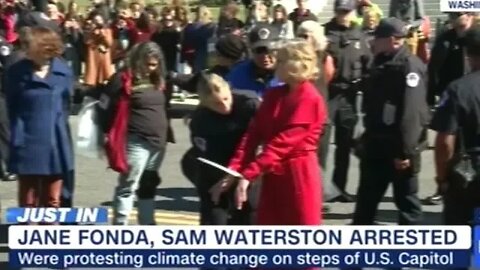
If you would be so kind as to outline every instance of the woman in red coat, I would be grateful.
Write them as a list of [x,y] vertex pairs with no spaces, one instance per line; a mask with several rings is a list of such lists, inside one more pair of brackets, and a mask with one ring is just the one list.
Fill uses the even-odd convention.
[[[236,184],[236,204],[239,209],[247,199],[247,190],[251,182],[256,181],[261,175],[263,180],[257,212],[257,225],[319,225],[322,221],[321,213],[322,205],[320,170],[317,158],[317,143],[327,118],[327,112],[324,100],[315,87],[311,82],[318,74],[317,56],[313,47],[305,41],[292,41],[278,51],[278,59],[276,76],[287,85],[268,90],[260,107],[230,162],[230,168],[241,173],[244,179],[237,179],[228,176],[211,189],[212,199],[216,202],[220,194]],[[260,153],[256,155],[258,149],[261,144],[262,148]]]

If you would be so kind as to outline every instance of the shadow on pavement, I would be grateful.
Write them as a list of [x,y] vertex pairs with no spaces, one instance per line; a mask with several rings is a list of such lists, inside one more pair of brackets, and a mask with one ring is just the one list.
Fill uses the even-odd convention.
[[[382,222],[386,222],[397,223],[398,221],[398,210],[379,210],[377,213],[377,221]],[[425,211],[423,213],[423,219],[421,223],[421,225],[442,225],[442,218],[441,213],[437,213]]]
[[[157,195],[167,198],[165,199],[156,200],[155,204],[157,210],[177,211],[192,212],[198,212],[199,206],[199,202],[195,200],[188,199],[185,197],[194,198],[198,198],[195,188],[162,188],[157,190]],[[100,204],[103,206],[112,206],[112,201],[108,201]]]
[[[392,210],[378,210],[377,215],[376,222],[383,223],[392,223],[396,224],[398,221],[398,209]],[[420,225],[442,225],[442,220],[441,213],[428,212],[424,211],[423,214],[423,219]],[[329,213],[322,215],[325,220],[351,220],[353,216],[353,213]]]
[[166,201],[165,199],[156,201],[156,208],[164,210],[177,211],[198,212],[199,206],[199,202],[194,200],[186,199],[186,197],[193,198],[197,198],[198,196],[195,188],[162,188],[157,190],[157,195],[171,199]]

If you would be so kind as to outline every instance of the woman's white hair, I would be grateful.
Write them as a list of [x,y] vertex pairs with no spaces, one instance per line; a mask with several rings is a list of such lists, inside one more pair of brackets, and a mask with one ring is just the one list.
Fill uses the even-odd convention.
[[318,22],[312,21],[303,21],[305,22],[301,23],[297,31],[297,36],[300,35],[307,33],[310,33],[314,41],[314,45],[316,50],[319,51],[324,51],[326,48],[328,43],[324,33],[324,27],[319,24]]

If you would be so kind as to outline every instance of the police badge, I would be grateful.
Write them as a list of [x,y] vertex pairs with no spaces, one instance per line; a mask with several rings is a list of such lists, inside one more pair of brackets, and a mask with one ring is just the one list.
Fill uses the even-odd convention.
[[265,40],[269,38],[270,34],[270,30],[266,28],[262,28],[258,31],[258,35],[261,40]]

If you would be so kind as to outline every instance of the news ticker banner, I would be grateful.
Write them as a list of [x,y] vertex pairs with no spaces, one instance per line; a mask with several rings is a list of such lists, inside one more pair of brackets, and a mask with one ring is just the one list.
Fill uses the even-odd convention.
[[[251,267],[255,268],[286,267],[371,267],[394,268],[410,267],[421,268],[457,268],[470,266],[472,261],[472,229],[468,226],[172,226],[27,226],[15,225],[9,227],[9,262],[11,267],[35,267],[66,268],[82,267],[95,268],[104,268],[199,267]],[[475,239],[473,262],[477,262],[478,248],[478,239]],[[475,238],[480,237],[475,230]]]

